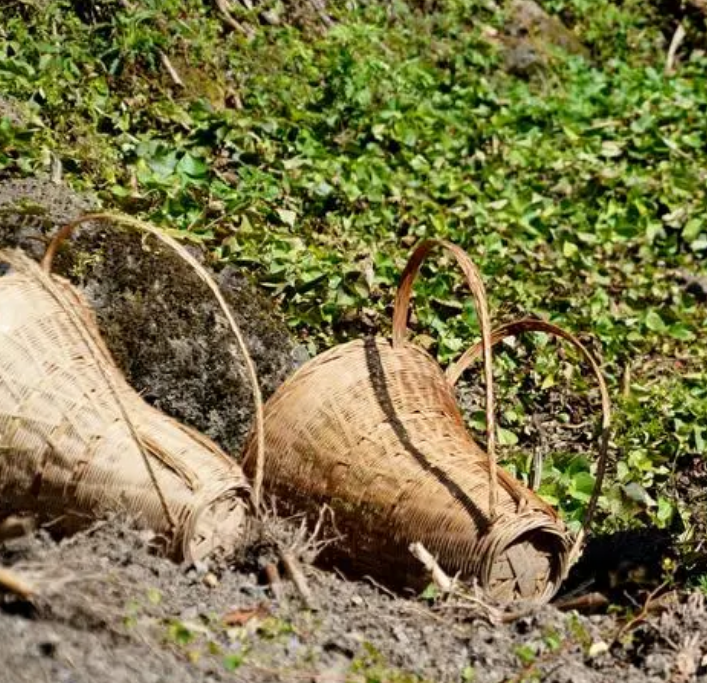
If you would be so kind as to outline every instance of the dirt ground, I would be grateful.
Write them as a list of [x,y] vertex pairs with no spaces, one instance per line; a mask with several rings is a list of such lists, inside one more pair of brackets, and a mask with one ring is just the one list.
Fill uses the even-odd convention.
[[[318,608],[309,610],[291,583],[284,582],[285,597],[275,598],[262,569],[277,557],[272,540],[257,540],[229,565],[182,567],[149,553],[150,535],[113,520],[58,543],[43,530],[0,544],[0,565],[14,569],[38,590],[31,602],[0,592],[0,682],[133,683],[247,681],[398,682],[605,681],[707,681],[707,617],[703,593],[666,592],[649,597],[659,584],[661,561],[670,554],[669,538],[650,531],[594,540],[566,584],[566,590],[606,593],[614,607],[590,615],[548,607],[508,621],[476,604],[393,596],[370,580],[347,580],[333,569],[306,569]],[[250,392],[240,372],[233,373],[225,332],[211,301],[188,271],[169,256],[126,235],[87,230],[57,262],[57,269],[83,287],[95,307],[105,337],[130,381],[158,407],[204,431],[233,453],[237,453],[250,423]],[[38,257],[50,231],[96,205],[92,199],[33,178],[0,184],[0,245],[20,245]],[[244,327],[267,396],[298,361],[285,327],[248,282],[229,271],[219,273],[220,283]],[[478,388],[462,387],[459,400],[471,412],[478,406]],[[294,530],[279,525],[277,539],[292,539]],[[567,437],[545,430],[545,437],[554,442]],[[629,585],[638,571],[645,580],[639,585]],[[577,434],[572,437],[586,443],[591,435]]]
[[6,595],[0,603],[0,681],[10,683],[46,681],[66,683],[139,683],[217,681],[363,681],[469,681],[490,682],[536,680],[579,683],[607,681],[674,681],[707,680],[707,616],[703,594],[673,595],[649,603],[651,608],[639,620],[640,606],[628,611],[635,616],[599,614],[588,616],[547,607],[509,623],[496,623],[474,610],[453,607],[453,602],[431,604],[418,598],[394,597],[368,582],[347,581],[333,571],[307,570],[318,609],[306,609],[293,585],[284,581],[284,598],[276,601],[259,568],[273,553],[266,543],[231,567],[184,567],[148,553],[146,534],[111,521],[58,544],[42,533],[8,542],[0,550],[0,561],[28,577],[41,591],[34,604]]

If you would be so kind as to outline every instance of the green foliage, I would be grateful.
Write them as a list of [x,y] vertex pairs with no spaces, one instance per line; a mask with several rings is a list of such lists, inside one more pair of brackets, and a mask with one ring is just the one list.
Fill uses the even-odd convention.
[[197,637],[197,633],[192,630],[186,625],[180,621],[175,620],[168,624],[166,636],[167,640],[179,646],[186,646],[192,643]]
[[[664,75],[663,18],[637,1],[552,0],[545,4],[571,23],[592,52],[592,60],[558,55],[540,79],[522,80],[503,71],[499,44],[488,39],[488,27],[501,28],[504,17],[482,0],[446,0],[423,14],[403,3],[337,10],[338,24],[315,36],[288,26],[259,28],[253,41],[224,32],[217,16],[198,0],[141,1],[139,12],[116,8],[95,27],[80,21],[67,1],[49,0],[40,12],[22,4],[7,10],[0,45],[0,92],[24,104],[29,114],[24,126],[0,120],[0,177],[44,172],[59,157],[69,184],[98,190],[104,203],[142,214],[208,246],[220,260],[234,262],[257,278],[281,305],[292,328],[314,351],[373,329],[387,333],[395,281],[412,244],[429,235],[450,239],[467,249],[484,272],[496,318],[531,312],[598,339],[617,407],[618,422],[613,446],[620,460],[599,504],[607,528],[647,522],[690,526],[690,511],[680,506],[671,484],[676,464],[686,455],[705,456],[705,308],[678,283],[678,271],[697,272],[707,253],[705,115],[707,108],[704,55],[695,51],[672,77]],[[507,450],[509,468],[526,477],[529,458],[522,453],[528,419],[554,390],[592,391],[589,382],[571,372],[572,355],[561,356],[555,344],[539,336],[504,351],[497,363],[502,410],[499,440]],[[414,332],[432,338],[431,350],[445,363],[474,340],[477,328],[470,299],[447,260],[426,264],[416,291]],[[588,440],[584,453],[553,451],[545,460],[542,492],[578,525],[594,479]],[[161,54],[167,54],[187,86],[175,88],[161,64]],[[556,420],[573,423],[573,412],[562,403]],[[577,409],[589,419],[589,403]]]
[[522,665],[527,667],[534,663],[538,655],[536,648],[530,644],[526,644],[515,647],[515,653]]
[[232,672],[239,668],[242,664],[244,660],[244,654],[228,654],[223,657],[224,668],[228,671]]
[[694,584],[698,590],[707,595],[707,574],[700,574],[695,580]]

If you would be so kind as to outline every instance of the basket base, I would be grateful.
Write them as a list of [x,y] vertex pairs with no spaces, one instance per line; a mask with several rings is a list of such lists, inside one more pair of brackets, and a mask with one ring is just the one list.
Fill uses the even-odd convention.
[[186,549],[185,557],[188,561],[197,562],[207,557],[217,557],[232,554],[234,550],[242,546],[242,542],[247,530],[248,514],[245,501],[230,492],[212,503],[198,515],[193,534]]
[[496,558],[491,568],[489,580],[486,589],[491,597],[503,603],[545,601],[554,594],[559,587],[562,570],[557,559],[564,557],[566,551],[564,540],[556,534],[542,529],[536,529],[520,536],[509,544]]

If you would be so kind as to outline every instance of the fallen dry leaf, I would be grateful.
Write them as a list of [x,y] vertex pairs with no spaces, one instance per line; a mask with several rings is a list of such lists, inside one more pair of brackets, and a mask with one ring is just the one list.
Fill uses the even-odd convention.
[[261,618],[267,616],[269,613],[269,608],[264,604],[262,603],[252,608],[246,608],[236,609],[226,614],[223,618],[224,623],[228,626],[240,626],[244,625],[253,618]]

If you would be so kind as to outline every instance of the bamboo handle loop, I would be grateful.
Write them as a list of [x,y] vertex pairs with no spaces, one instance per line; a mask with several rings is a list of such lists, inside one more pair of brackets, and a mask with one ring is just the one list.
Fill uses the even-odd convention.
[[[260,509],[262,485],[264,476],[264,450],[265,446],[264,433],[263,401],[255,366],[241,332],[219,287],[193,256],[175,239],[149,223],[127,216],[107,212],[85,215],[62,227],[52,239],[41,262],[41,267],[46,273],[50,274],[54,257],[59,247],[72,233],[77,226],[88,221],[109,221],[150,234],[169,247],[192,268],[201,281],[208,287],[222,310],[233,333],[242,356],[252,391],[255,415],[256,451],[256,469],[252,491],[252,503],[257,513]],[[156,480],[148,459],[144,460],[151,478],[156,486]],[[135,434],[136,441],[141,443]],[[170,512],[165,510],[168,517]]]
[[[598,449],[596,478],[594,488],[585,515],[582,528],[582,535],[587,531],[594,515],[606,472],[611,420],[611,404],[606,383],[598,364],[591,353],[574,335],[551,323],[536,319],[525,318],[517,320],[501,326],[492,332],[490,342],[492,347],[505,338],[527,332],[542,332],[556,336],[566,340],[579,351],[590,367],[598,383],[601,398],[602,426]],[[471,347],[454,363],[447,369],[446,374],[451,386],[455,385],[462,374],[485,350],[485,345],[482,340]]]
[[412,253],[403,272],[396,297],[393,318],[393,347],[399,347],[405,342],[412,289],[421,264],[434,248],[441,248],[453,256],[463,272],[466,282],[473,296],[475,309],[480,325],[482,337],[481,347],[484,364],[484,378],[486,394],[486,425],[487,453],[489,461],[489,509],[491,521],[495,521],[498,497],[497,490],[498,485],[495,446],[496,437],[493,377],[491,347],[491,327],[486,292],[480,272],[463,249],[447,241],[436,239],[428,239],[419,244]]

